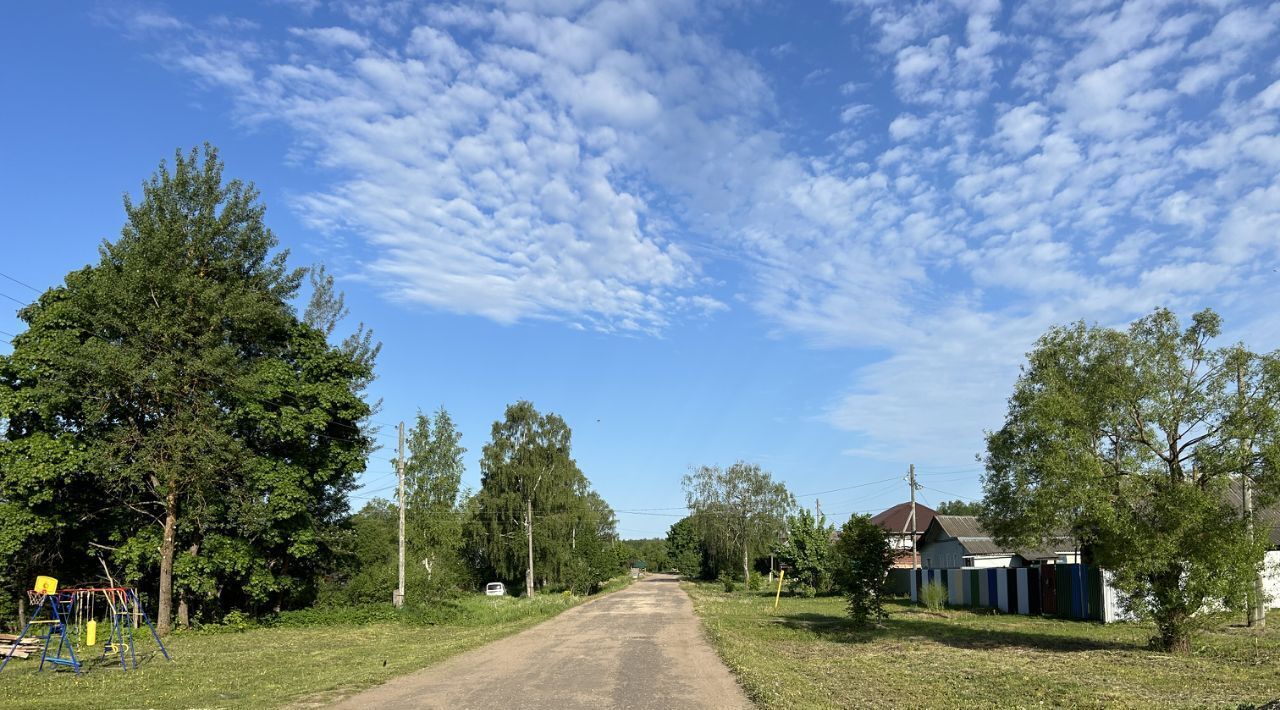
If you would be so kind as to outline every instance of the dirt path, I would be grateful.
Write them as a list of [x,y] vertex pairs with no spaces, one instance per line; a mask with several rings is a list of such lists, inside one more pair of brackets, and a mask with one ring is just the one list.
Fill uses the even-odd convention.
[[335,707],[363,710],[413,708],[635,708],[751,708],[750,703],[704,637],[690,601],[673,576],[652,575],[620,591],[575,608],[533,628],[350,697]]

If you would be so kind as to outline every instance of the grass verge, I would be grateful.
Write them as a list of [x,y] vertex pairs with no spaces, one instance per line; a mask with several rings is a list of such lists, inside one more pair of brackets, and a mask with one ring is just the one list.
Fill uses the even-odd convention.
[[[584,601],[582,597],[554,594],[531,599],[475,596],[452,602],[458,606],[444,623],[424,622],[410,614],[404,620],[361,623],[328,622],[324,618],[296,619],[269,627],[257,627],[239,631],[176,632],[165,641],[176,662],[166,663],[150,638],[139,642],[139,668],[124,673],[117,664],[99,663],[95,654],[88,671],[78,677],[66,670],[36,672],[38,659],[12,660],[0,676],[0,708],[211,708],[316,707],[538,624]],[[624,581],[606,586],[604,593],[626,586]]]
[[1177,656],[1154,652],[1145,647],[1153,628],[1142,623],[1102,624],[961,610],[934,613],[903,603],[889,604],[890,618],[881,628],[862,632],[850,625],[842,598],[784,598],[774,613],[772,596],[750,593],[727,594],[710,584],[683,584],[719,652],[757,704],[770,708],[927,707],[1252,707],[1280,697],[1280,611],[1271,612],[1265,632],[1226,623],[1198,635],[1193,654]]

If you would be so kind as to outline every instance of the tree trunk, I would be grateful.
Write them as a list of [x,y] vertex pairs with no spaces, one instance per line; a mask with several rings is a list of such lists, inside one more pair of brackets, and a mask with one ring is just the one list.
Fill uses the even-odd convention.
[[744,543],[743,557],[744,573],[744,585],[749,585],[750,580],[749,576],[750,570],[749,545]]
[[[179,591],[179,599],[177,611],[177,617],[178,625],[183,628],[190,628],[190,612],[189,605],[188,590],[184,588]],[[189,547],[188,553],[193,557],[198,556],[200,546],[197,541]]]
[[166,498],[166,509],[161,550],[159,585],[159,593],[156,628],[158,634],[167,635],[172,628],[173,567],[176,543],[176,492],[170,491]]
[[528,564],[526,572],[526,598],[533,598],[534,590],[533,549],[532,515],[531,498],[526,501],[527,510],[526,515],[526,524],[528,544]]
[[1156,641],[1160,649],[1167,652],[1180,654],[1189,653],[1191,648],[1190,641],[1190,633],[1184,624],[1171,620],[1157,620],[1157,628],[1160,634]]
[[19,594],[17,600],[18,618],[19,634],[21,630],[26,627],[26,604],[27,602],[25,594]]

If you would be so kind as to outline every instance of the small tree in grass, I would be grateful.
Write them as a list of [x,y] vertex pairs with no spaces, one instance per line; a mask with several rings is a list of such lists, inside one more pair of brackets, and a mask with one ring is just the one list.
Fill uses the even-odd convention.
[[793,591],[805,596],[829,592],[832,585],[830,569],[831,560],[830,541],[833,527],[826,524],[825,516],[816,517],[808,510],[802,509],[788,519],[788,534],[786,542],[776,548],[777,555],[790,564],[792,570],[787,576]]
[[841,529],[839,539],[835,546],[837,567],[836,579],[847,595],[849,614],[857,625],[864,626],[873,620],[882,620],[887,616],[882,607],[888,570],[892,567],[895,555],[885,530],[871,522],[870,515],[853,515]]

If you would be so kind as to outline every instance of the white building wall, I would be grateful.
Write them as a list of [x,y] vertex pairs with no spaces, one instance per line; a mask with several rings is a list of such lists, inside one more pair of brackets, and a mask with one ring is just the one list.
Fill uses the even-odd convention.
[[965,557],[966,567],[983,568],[1005,568],[1010,567],[1015,555],[990,555],[978,556]]
[[1271,609],[1280,608],[1280,550],[1266,552],[1264,559],[1263,588],[1268,599],[1266,608]]

